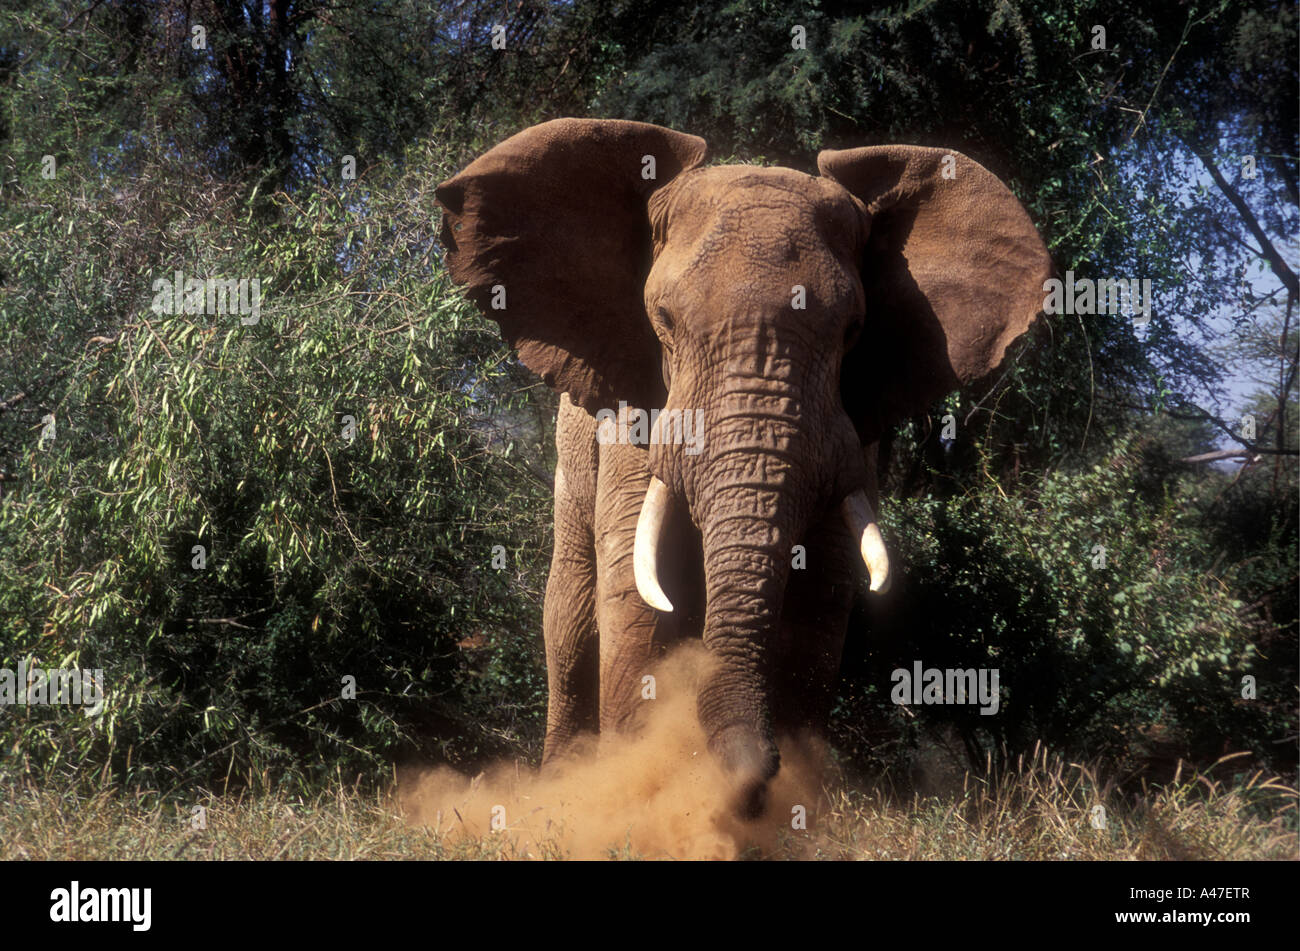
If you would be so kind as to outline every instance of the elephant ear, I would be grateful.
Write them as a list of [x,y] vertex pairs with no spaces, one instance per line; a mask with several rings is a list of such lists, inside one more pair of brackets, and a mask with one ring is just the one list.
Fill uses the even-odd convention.
[[657,406],[662,402],[659,345],[645,313],[643,286],[650,267],[652,238],[646,203],[654,191],[705,159],[705,140],[650,124],[616,120],[558,119],[524,130],[491,149],[434,191],[443,212],[440,239],[450,274],[482,312],[496,321],[526,366],[591,413],[622,400],[639,407]]
[[822,175],[836,180],[865,205],[870,227],[860,268],[867,302],[866,326],[857,346],[844,359],[842,395],[863,440],[874,441],[889,425],[923,410],[946,393],[981,380],[999,368],[1010,344],[1028,330],[1042,310],[1045,283],[1053,269],[1047,249],[1022,205],[998,178],[967,156],[947,150],[905,146],[884,146],[820,152],[817,163]]

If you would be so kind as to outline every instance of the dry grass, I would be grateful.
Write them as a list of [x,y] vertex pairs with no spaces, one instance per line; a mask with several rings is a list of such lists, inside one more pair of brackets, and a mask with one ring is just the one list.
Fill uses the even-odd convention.
[[[935,860],[1189,860],[1300,859],[1296,790],[1256,772],[1231,785],[1182,768],[1171,784],[1143,789],[1141,796],[1125,796],[1112,781],[1099,781],[1097,768],[1064,762],[1039,747],[1032,758],[983,777],[966,776],[963,788],[954,797],[917,799],[902,808],[877,791],[865,792],[842,788],[831,795],[831,804],[815,837],[818,857],[844,859]],[[1234,757],[1224,757],[1208,773]]]
[[[368,797],[340,786],[313,799],[283,795],[197,798],[193,803],[162,805],[153,796],[128,797],[106,790],[87,797],[72,791],[38,790],[29,783],[0,790],[7,804],[0,808],[0,860],[27,859],[53,860],[116,859],[169,860],[433,860],[514,858],[505,837],[486,837],[481,841],[453,841],[407,824],[380,795]],[[195,828],[194,806],[205,807],[205,828]]]
[[[1191,860],[1297,859],[1296,790],[1257,774],[1240,778],[1232,785],[1189,770],[1169,785],[1126,797],[1111,782],[1098,782],[1096,769],[1064,762],[1039,751],[1032,759],[984,777],[967,776],[964,787],[948,797],[915,798],[901,804],[880,785],[868,790],[841,787],[829,793],[811,832],[789,832],[766,857],[751,849],[748,856],[780,859],[931,860]],[[128,797],[110,790],[87,796],[16,781],[0,786],[0,859],[252,859],[487,860],[565,857],[560,843],[531,841],[525,849],[507,832],[474,837],[440,834],[405,822],[386,795],[366,796],[340,786],[313,799],[278,795],[200,799],[192,803],[161,805],[156,796]],[[610,858],[638,858],[632,842],[610,842]],[[193,829],[191,809],[198,804],[206,808],[206,829]],[[1104,808],[1104,823],[1094,821],[1098,805]]]

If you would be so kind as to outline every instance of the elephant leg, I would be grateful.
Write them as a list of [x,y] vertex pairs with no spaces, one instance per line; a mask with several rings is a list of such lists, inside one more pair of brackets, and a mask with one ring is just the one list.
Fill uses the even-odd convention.
[[853,541],[838,512],[831,512],[810,532],[805,547],[806,566],[792,568],[786,592],[773,671],[774,724],[778,734],[794,735],[808,730],[824,737],[838,680],[844,640],[857,582],[858,561]]
[[542,765],[567,752],[580,734],[595,732],[597,724],[598,670],[598,644],[595,615],[596,567],[590,527],[557,497],[554,551],[546,591],[544,611],[544,633],[548,679],[548,717]]
[[649,483],[644,451],[628,445],[602,446],[596,501],[595,536],[597,579],[597,622],[600,644],[600,690],[599,721],[601,734],[629,730],[646,701],[644,679],[662,655],[665,643],[675,635],[676,617],[660,614],[644,602],[636,588],[633,564],[633,552],[637,522]]
[[596,559],[592,527],[597,467],[594,420],[566,397],[562,398],[556,427],[557,465],[555,484],[554,551],[545,597],[544,624],[548,679],[548,713],[543,766],[569,751],[581,733],[594,733],[598,726],[598,639],[596,627]]

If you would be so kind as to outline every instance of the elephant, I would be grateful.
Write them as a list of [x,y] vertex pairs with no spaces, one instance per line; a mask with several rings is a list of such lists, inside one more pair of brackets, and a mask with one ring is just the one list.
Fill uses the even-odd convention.
[[452,279],[499,328],[522,362],[558,393],[553,552],[544,605],[548,703],[542,768],[564,757],[584,734],[626,731],[635,721],[645,673],[678,638],[701,638],[713,665],[699,689],[696,714],[736,815],[758,817],[780,763],[777,736],[827,729],[853,597],[865,567],[873,593],[890,584],[890,556],[879,527],[874,447],[893,425],[999,370],[1009,346],[1037,321],[1053,263],[1023,205],[995,175],[958,151],[898,144],[820,151],[817,176],[778,166],[706,165],[707,143],[697,136],[635,121],[563,118],[529,127],[490,149],[435,189],[444,262]]

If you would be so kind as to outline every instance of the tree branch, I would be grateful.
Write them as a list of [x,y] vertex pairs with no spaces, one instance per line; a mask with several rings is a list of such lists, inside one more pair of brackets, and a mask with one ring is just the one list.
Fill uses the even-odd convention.
[[1300,280],[1287,264],[1264,231],[1257,218],[1240,194],[1235,190],[1218,169],[1211,156],[1207,151],[1192,144],[1184,138],[1183,142],[1202,163],[1224,195],[1237,210],[1247,227],[1260,245],[1264,257],[1287,289],[1292,300],[1300,295]]
[[[1161,410],[1164,414],[1173,419],[1210,423],[1243,447],[1252,455],[1300,456],[1300,449],[1272,448],[1262,447],[1245,439],[1217,417],[1193,405],[1195,413],[1182,413],[1169,409]],[[1155,412],[1152,407],[1103,396],[1099,398],[1126,408],[1151,413]],[[1277,415],[1275,410],[1264,422],[1263,428],[1267,429]]]
[[1233,449],[1226,449],[1182,458],[1177,461],[1188,464],[1192,464],[1230,459],[1248,459],[1256,463],[1263,457],[1247,450]]

